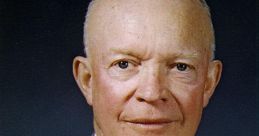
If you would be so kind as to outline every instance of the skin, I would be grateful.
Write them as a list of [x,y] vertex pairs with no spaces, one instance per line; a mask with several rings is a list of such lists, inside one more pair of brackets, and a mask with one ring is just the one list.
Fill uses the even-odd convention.
[[89,105],[93,106],[94,118],[94,126],[97,136],[194,136],[200,121],[203,109],[208,103],[220,78],[222,67],[222,63],[217,60],[210,61],[211,56],[210,45],[214,39],[209,17],[198,1],[190,0],[119,0],[97,0],[91,10],[86,31],[89,37],[85,37],[88,42],[88,58],[78,56],[74,59],[73,68],[74,76]]

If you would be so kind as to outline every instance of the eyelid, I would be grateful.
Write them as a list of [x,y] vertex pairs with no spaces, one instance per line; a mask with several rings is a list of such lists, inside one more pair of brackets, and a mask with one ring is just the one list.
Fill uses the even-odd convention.
[[115,61],[110,65],[113,66],[114,66],[118,64],[119,62],[123,61],[127,61],[129,64],[133,64],[135,66],[140,65],[140,63],[135,61],[131,59],[121,58],[123,59],[119,59]]
[[191,69],[195,69],[195,66],[194,65],[183,62],[176,62],[174,63],[169,65],[170,68],[174,68],[178,65],[176,64],[182,64],[187,65],[187,68]]

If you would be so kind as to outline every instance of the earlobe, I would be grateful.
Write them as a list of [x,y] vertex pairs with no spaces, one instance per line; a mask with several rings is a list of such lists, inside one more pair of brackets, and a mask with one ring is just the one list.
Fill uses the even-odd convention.
[[206,107],[209,102],[210,99],[213,94],[216,87],[220,79],[222,70],[222,65],[221,61],[217,60],[213,60],[215,61],[210,62],[207,76],[207,80],[206,80],[204,92],[203,97],[203,107]]
[[75,57],[73,63],[73,74],[76,81],[80,89],[87,101],[89,105],[92,105],[92,87],[91,68],[87,59],[88,58],[86,58],[79,56],[77,57]]

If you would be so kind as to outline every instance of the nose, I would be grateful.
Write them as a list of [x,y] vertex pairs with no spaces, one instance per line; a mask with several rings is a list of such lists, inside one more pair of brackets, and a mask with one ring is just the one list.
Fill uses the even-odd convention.
[[166,77],[162,75],[162,71],[161,73],[158,69],[153,69],[145,72],[142,77],[140,83],[139,81],[139,86],[135,93],[135,94],[137,101],[142,102],[153,103],[159,101],[163,101],[163,102],[167,101],[168,96],[166,88],[164,86],[164,79],[162,78]]

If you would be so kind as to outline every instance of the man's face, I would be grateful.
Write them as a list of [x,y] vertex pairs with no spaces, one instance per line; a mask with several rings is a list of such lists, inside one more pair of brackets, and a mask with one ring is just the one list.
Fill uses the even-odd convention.
[[89,87],[87,90],[91,96],[87,98],[89,104],[93,106],[94,118],[94,125],[97,135],[114,136],[193,136],[195,133],[200,121],[202,110],[209,98],[205,96],[209,70],[210,58],[209,45],[212,39],[212,33],[207,15],[197,3],[176,1],[159,1],[155,0],[149,1],[129,0],[131,1],[110,1],[107,3],[99,1],[93,9],[89,19],[89,24],[88,28],[89,34],[89,56],[88,60],[90,69]]

